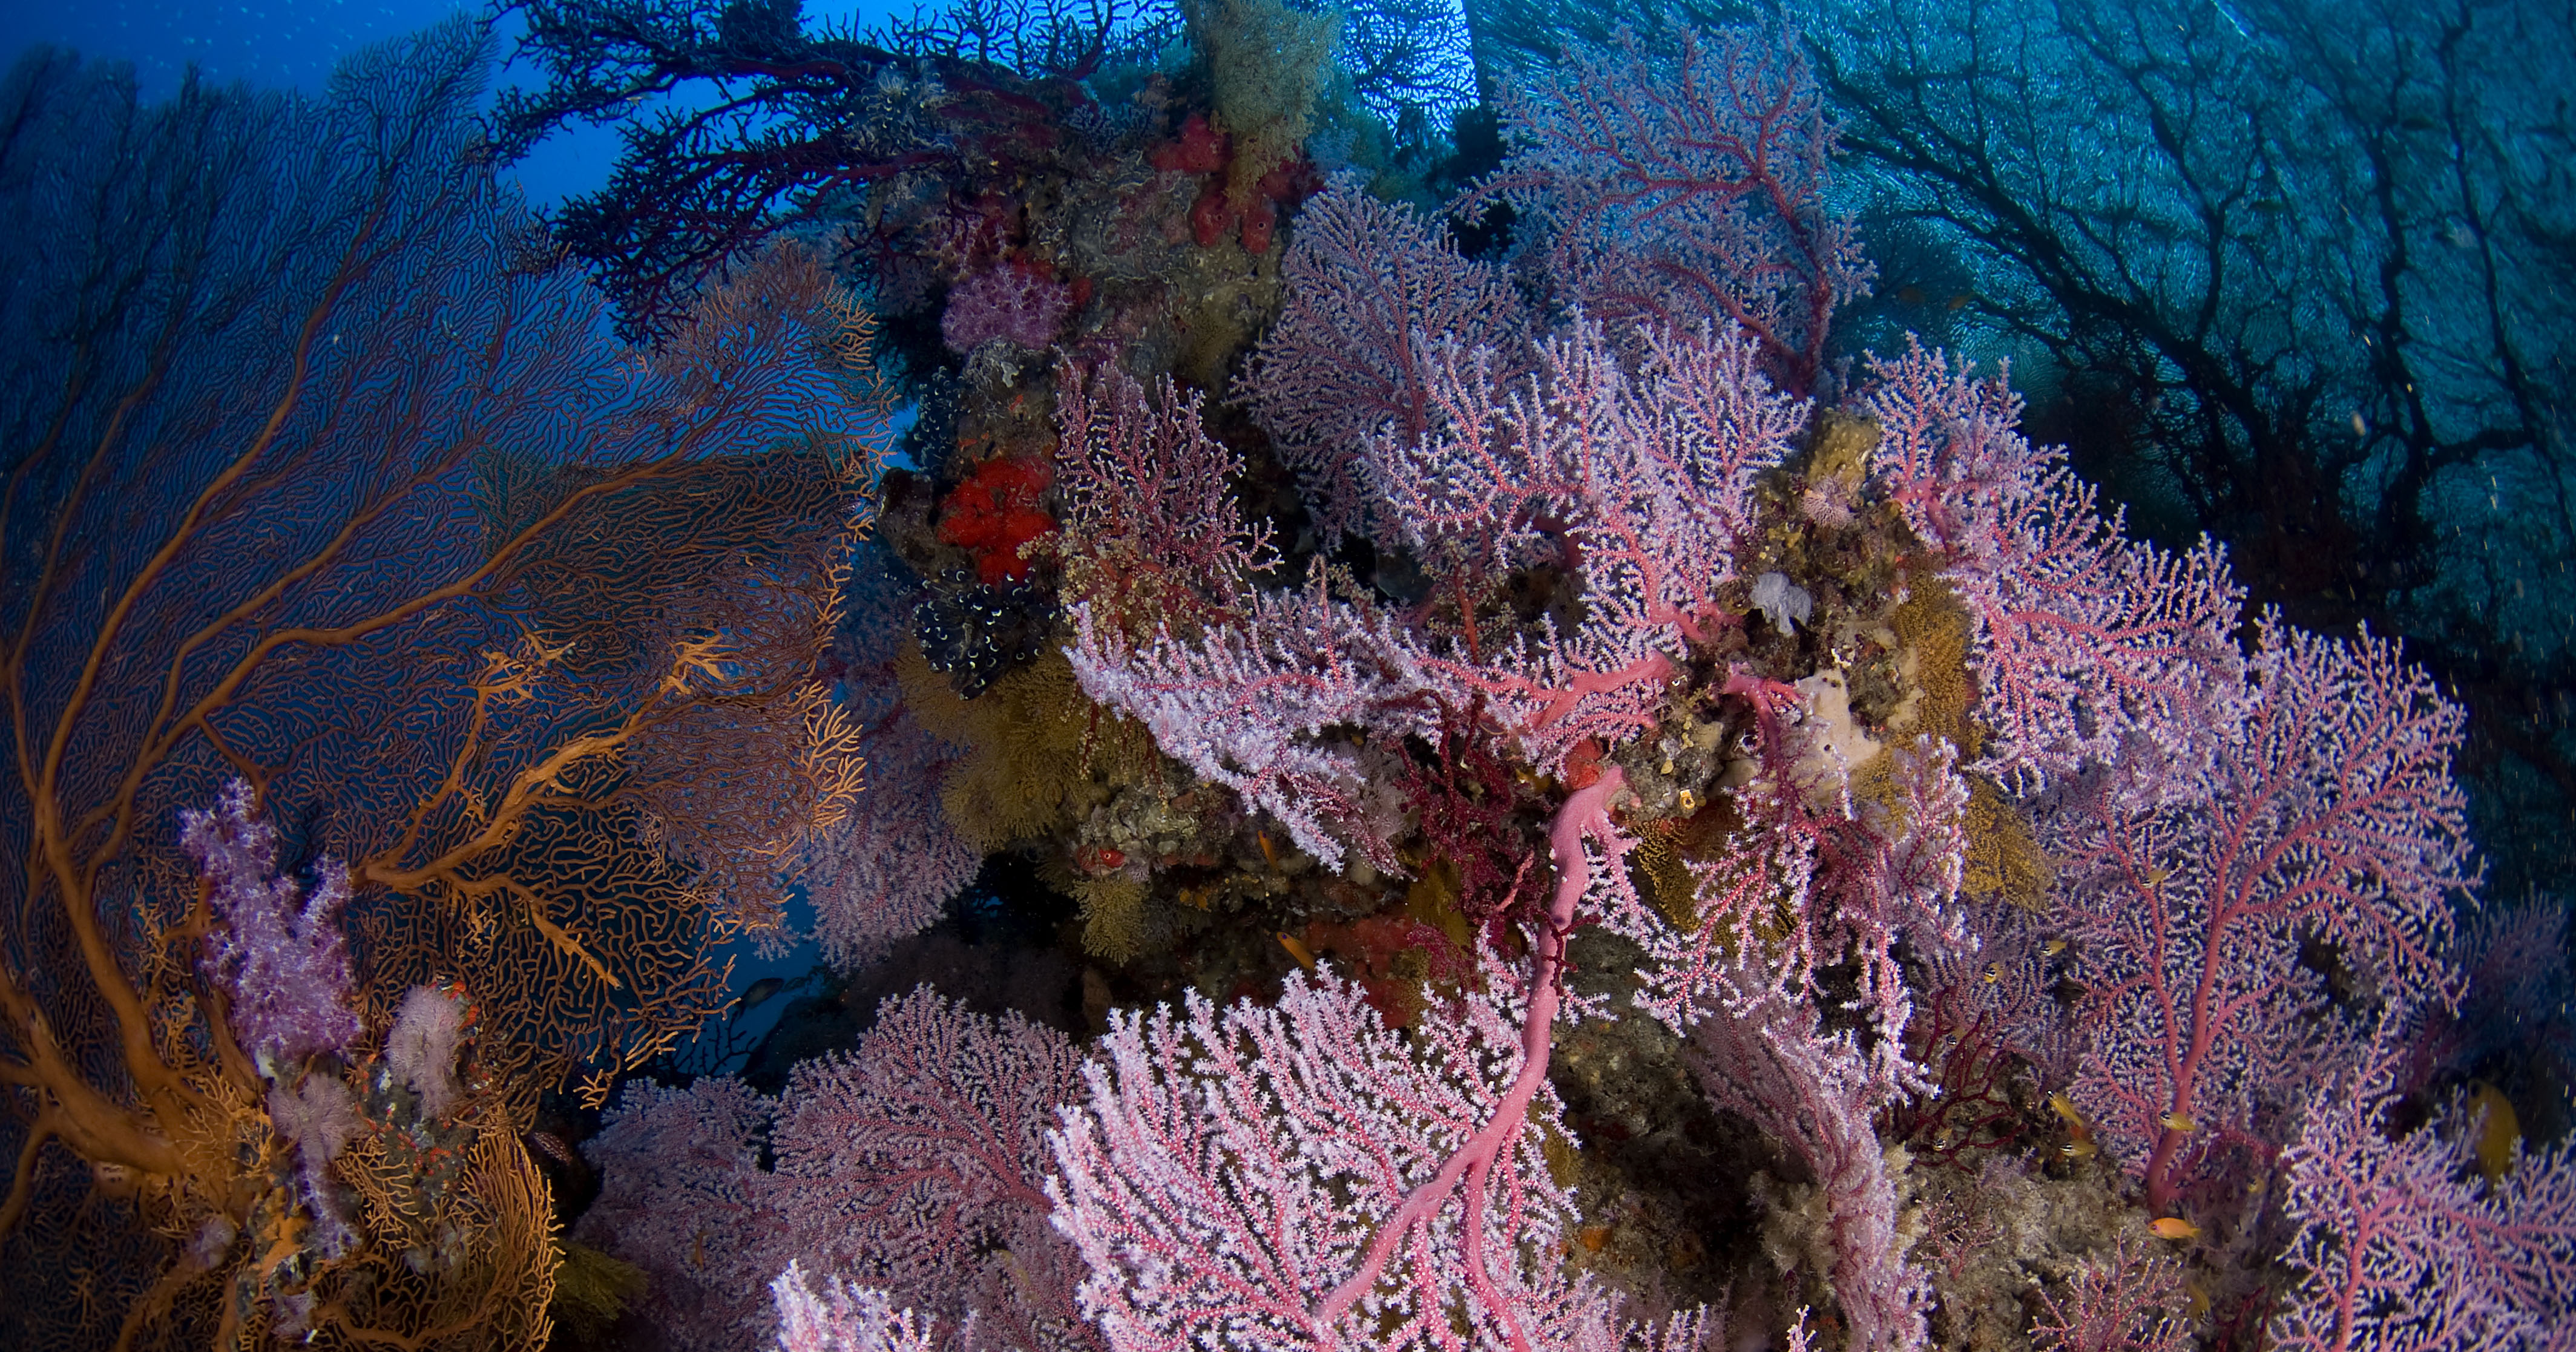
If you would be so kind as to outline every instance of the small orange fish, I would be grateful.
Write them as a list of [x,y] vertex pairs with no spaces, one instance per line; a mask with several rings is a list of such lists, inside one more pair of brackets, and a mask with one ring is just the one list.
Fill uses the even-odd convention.
[[1283,931],[1278,933],[1276,937],[1281,946],[1307,971],[1311,972],[1316,969],[1316,958],[1310,949],[1299,939]]
[[2080,1161],[2091,1158],[2096,1152],[2096,1146],[2089,1125],[2067,1095],[2060,1091],[2049,1096],[2046,1105],[2066,1123],[2070,1134],[2070,1140],[2059,1147],[2061,1155],[2071,1160]]
[[2162,1238],[2174,1241],[2185,1241],[2198,1238],[2201,1233],[2199,1227],[2184,1219],[2177,1217],[2161,1217],[2152,1221],[2149,1227],[2152,1232]]
[[2068,940],[2061,938],[2050,938],[2043,945],[2044,956],[2053,957],[2065,952],[2069,946]]
[[2159,1122],[2165,1129],[2186,1133],[2196,1130],[2196,1121],[2189,1113],[2173,1111],[2160,1115]]
[[1275,848],[1269,840],[1265,832],[1256,832],[1256,839],[1261,850],[1270,867],[1275,871],[1279,866],[1279,860]]

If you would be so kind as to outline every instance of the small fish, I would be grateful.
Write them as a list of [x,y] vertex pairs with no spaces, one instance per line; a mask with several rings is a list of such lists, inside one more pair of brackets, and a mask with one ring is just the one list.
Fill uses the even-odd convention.
[[1948,311],[1955,312],[1963,308],[1971,302],[1974,298],[1971,293],[1964,292],[1951,295],[1944,306]]
[[2061,938],[2049,938],[2043,945],[2043,956],[2054,957],[2065,952],[2069,946],[2068,940]]
[[2159,1121],[2165,1129],[2186,1133],[2196,1130],[2196,1123],[2194,1118],[2186,1112],[2170,1111],[2160,1116]]
[[1283,931],[1276,934],[1278,942],[1306,971],[1313,972],[1316,968],[1316,958],[1310,949],[1299,939]]
[[1898,290],[1896,294],[1898,300],[1904,304],[1911,306],[1923,304],[1927,298],[1921,287],[1909,285]]
[[770,976],[756,981],[744,991],[739,1001],[740,1008],[747,1009],[756,1007],[773,997],[788,984],[780,977]]
[[2162,1238],[2175,1241],[2185,1241],[2198,1238],[2201,1232],[2195,1224],[2178,1217],[2161,1217],[2152,1221],[2149,1227],[2152,1232]]
[[1275,848],[1269,840],[1265,832],[1256,832],[1256,840],[1270,867],[1275,871],[1279,866],[1279,860]]
[[2002,969],[1999,963],[1990,963],[1984,971],[1982,980],[1987,984],[1998,984],[2002,974]]
[[2479,1172],[2489,1183],[2494,1183],[2511,1170],[2520,1136],[2518,1120],[2510,1100],[2494,1085],[2481,1081],[2474,1085],[2469,1105],[2472,1116],[2479,1123],[2473,1146]]
[[2356,410],[2350,414],[2350,424],[2357,437],[2366,437],[2368,433],[2368,425],[2360,412]]
[[2066,1123],[2070,1134],[2070,1140],[2059,1147],[2061,1155],[2070,1160],[2079,1161],[2091,1158],[2097,1152],[2090,1126],[2068,1096],[2063,1091],[2049,1095],[2046,1105]]

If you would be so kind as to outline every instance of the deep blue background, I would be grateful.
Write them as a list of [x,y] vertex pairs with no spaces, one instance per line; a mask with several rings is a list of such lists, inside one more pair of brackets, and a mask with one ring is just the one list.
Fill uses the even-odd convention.
[[[175,89],[190,63],[215,81],[320,92],[336,60],[366,45],[415,31],[458,13],[482,13],[482,0],[102,0],[0,0],[0,53],[11,61],[32,44],[48,43],[76,50],[86,57],[131,62],[146,99],[165,97]],[[537,205],[551,205],[605,181],[618,144],[613,131],[584,128],[554,136],[511,173]],[[804,9],[810,19],[873,22],[890,12],[909,12],[911,5],[890,0],[809,0]],[[522,72],[504,70],[501,81],[523,78]],[[505,21],[504,53],[515,26]]]

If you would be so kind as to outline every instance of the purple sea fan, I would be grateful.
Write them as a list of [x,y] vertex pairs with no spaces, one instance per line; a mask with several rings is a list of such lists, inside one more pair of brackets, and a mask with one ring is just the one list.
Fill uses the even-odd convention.
[[2388,1110],[2402,1097],[2396,1081],[2407,1056],[2401,1014],[2385,1023],[2355,1066],[2308,1097],[2301,1137],[2288,1153],[2287,1215],[2299,1228],[2285,1259],[2303,1277],[2272,1322],[2272,1346],[2285,1352],[2455,1352],[2569,1348],[2576,1325],[2576,1151],[2564,1144],[2527,1152],[2518,1143],[2505,1170],[2492,1180],[2477,1182],[2455,1108],[2433,1124],[2398,1132]]
[[895,1310],[882,1292],[827,1276],[819,1290],[812,1285],[798,1262],[792,1261],[772,1284],[779,1319],[775,1346],[781,1352],[931,1352],[929,1325],[909,1310]]
[[182,811],[180,844],[199,865],[222,929],[209,935],[202,971],[227,994],[229,1027],[246,1051],[271,1063],[290,1061],[321,1051],[344,1051],[362,1032],[362,1023],[346,1002],[353,978],[337,915],[349,898],[347,869],[327,856],[315,861],[313,894],[299,906],[300,885],[275,873],[277,835],[273,827],[253,816],[254,792],[246,781],[235,778],[213,811]]

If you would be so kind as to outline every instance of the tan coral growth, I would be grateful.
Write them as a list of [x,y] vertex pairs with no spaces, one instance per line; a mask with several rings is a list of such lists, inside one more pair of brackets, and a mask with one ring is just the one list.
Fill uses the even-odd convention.
[[1238,210],[1252,205],[1263,175],[1299,152],[1318,101],[1333,70],[1331,56],[1342,18],[1337,8],[1318,13],[1299,12],[1279,0],[1184,0],[1182,8],[1192,41],[1201,52],[1211,76],[1217,125],[1233,138],[1234,154],[1228,168],[1228,199]]
[[[316,1330],[365,1329],[373,1339],[408,1348],[463,1352],[543,1346],[549,1341],[557,1259],[554,1212],[548,1186],[508,1123],[493,1120],[474,1135],[452,1185],[431,1196],[415,1190],[361,1188],[369,1233],[378,1238],[335,1271],[313,1320]],[[390,1241],[408,1236],[411,1246],[396,1250]]]
[[1139,728],[1110,719],[1083,695],[1064,656],[1053,651],[1004,675],[974,699],[961,698],[912,644],[896,660],[896,674],[908,707],[925,728],[961,750],[941,785],[941,802],[951,824],[969,849],[982,853],[1059,834],[1115,785],[1134,781],[1152,753]]
[[[1985,735],[1970,715],[1977,698],[1969,666],[1970,624],[1968,614],[1945,584],[1935,579],[1915,579],[1906,601],[1895,609],[1890,622],[1902,645],[1901,668],[1909,696],[1889,722],[1892,729],[1918,730],[1945,738],[1960,749],[1963,760],[1976,755]],[[1971,774],[1965,827],[1968,841],[1962,889],[1967,895],[1996,899],[2029,911],[2041,908],[2052,873],[2023,816],[1991,781]]]

